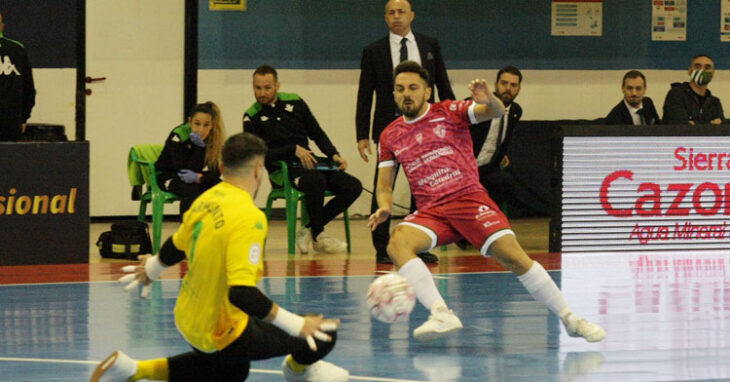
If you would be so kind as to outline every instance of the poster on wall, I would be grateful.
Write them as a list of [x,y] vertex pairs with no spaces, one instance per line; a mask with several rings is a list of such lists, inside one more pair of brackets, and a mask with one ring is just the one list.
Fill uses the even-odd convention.
[[652,41],[686,41],[687,23],[687,4],[688,0],[650,0],[652,3]]
[[552,36],[602,36],[602,23],[603,13],[602,6],[603,0],[552,0],[551,25]]
[[730,42],[730,0],[722,0],[721,13],[721,42]]
[[209,0],[209,10],[214,11],[246,11],[246,0]]

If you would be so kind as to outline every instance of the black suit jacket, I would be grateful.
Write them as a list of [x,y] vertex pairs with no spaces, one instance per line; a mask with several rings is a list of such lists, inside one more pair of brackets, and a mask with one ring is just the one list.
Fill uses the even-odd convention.
[[[390,46],[389,35],[364,48],[361,63],[361,72],[358,93],[356,119],[356,134],[357,140],[370,138],[370,120],[373,92],[376,94],[375,110],[372,124],[372,139],[377,143],[384,128],[388,126],[396,117],[396,107],[393,94],[393,67]],[[413,32],[421,59],[422,65],[429,73],[430,79],[430,86],[436,86],[440,100],[455,99],[448,77],[438,41],[434,38]],[[429,102],[434,102],[434,91]]]
[[[506,154],[510,142],[517,124],[520,119],[522,114],[522,110],[519,104],[513,102],[510,107],[507,123],[507,128],[503,142],[493,156],[488,165],[499,165],[502,159]],[[472,138],[475,159],[477,157],[482,148],[491,127],[492,119],[484,122],[470,126],[470,131]]]
[[[605,124],[629,125],[633,125],[633,119],[623,99],[610,111],[610,112],[605,119]],[[642,101],[642,107],[645,121],[647,125],[652,125],[660,123],[660,120],[652,100],[648,97],[644,97]]]

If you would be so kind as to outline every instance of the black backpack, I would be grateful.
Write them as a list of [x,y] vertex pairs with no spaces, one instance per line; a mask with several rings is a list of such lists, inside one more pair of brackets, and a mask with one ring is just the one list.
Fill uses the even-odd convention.
[[123,221],[125,222],[113,223],[110,231],[103,232],[99,237],[96,244],[102,257],[108,258],[136,260],[138,255],[145,254],[151,254],[152,250],[151,242],[148,227],[146,223],[137,221]]

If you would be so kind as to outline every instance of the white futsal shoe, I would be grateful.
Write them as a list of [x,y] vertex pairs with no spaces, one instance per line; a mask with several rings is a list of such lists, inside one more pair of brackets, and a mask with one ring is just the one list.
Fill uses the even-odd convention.
[[306,254],[308,253],[313,241],[311,231],[309,228],[303,227],[296,231],[296,238],[295,243],[301,254]]
[[138,363],[121,351],[115,351],[99,364],[94,371],[89,382],[126,382],[137,373]]
[[431,310],[431,314],[426,322],[414,330],[413,334],[415,339],[421,341],[430,341],[444,336],[464,328],[458,317],[443,303],[436,303]]
[[285,358],[282,364],[283,375],[286,381],[295,382],[347,382],[349,379],[349,372],[345,369],[325,361],[318,361],[309,366],[305,371],[298,373],[292,370]]
[[571,312],[570,312],[561,316],[561,320],[564,325],[568,335],[572,337],[583,337],[589,342],[598,342],[604,339],[606,335],[605,330],[600,326],[585,320],[577,316]]
[[322,232],[317,236],[317,240],[313,242],[313,248],[316,252],[321,253],[330,253],[330,254],[346,252],[347,248],[347,244],[344,242],[336,238],[331,236],[324,232]]

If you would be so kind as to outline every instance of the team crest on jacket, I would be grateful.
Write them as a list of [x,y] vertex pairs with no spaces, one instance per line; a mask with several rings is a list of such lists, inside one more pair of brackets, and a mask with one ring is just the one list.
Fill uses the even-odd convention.
[[444,138],[446,134],[446,128],[445,126],[441,124],[437,124],[433,129],[434,133],[440,138]]
[[289,112],[293,112],[294,106],[293,104],[288,104],[285,106],[285,110]]

